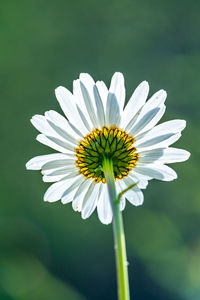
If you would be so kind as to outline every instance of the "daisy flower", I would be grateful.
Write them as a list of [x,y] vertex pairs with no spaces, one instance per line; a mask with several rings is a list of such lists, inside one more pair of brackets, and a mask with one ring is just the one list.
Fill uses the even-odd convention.
[[80,212],[83,219],[88,218],[96,208],[100,221],[105,224],[112,223],[113,211],[109,200],[103,163],[107,159],[112,162],[112,166],[117,194],[121,193],[120,202],[120,211],[125,208],[126,200],[137,206],[143,204],[143,194],[141,190],[146,188],[149,180],[154,179],[169,181],[177,178],[176,172],[166,164],[184,161],[188,159],[190,154],[185,150],[169,147],[179,139],[187,123],[183,120],[171,120],[158,125],[157,124],[165,113],[165,102],[167,95],[164,90],[158,90],[148,101],[149,85],[144,80],[135,90],[125,106],[125,88],[123,75],[119,72],[113,75],[109,90],[102,80],[95,82],[89,74],[82,73],[79,78],[73,82],[73,93],[63,87],[58,87],[55,91],[56,96],[65,117],[53,110],[47,111],[44,115],[36,115],[32,117],[31,122],[40,133],[36,139],[41,143],[57,151],[56,153],[34,157],[26,165],[26,169],[41,170],[44,182],[54,182],[47,190],[44,196],[44,201],[53,202],[60,200],[64,204],[72,202],[73,209]]

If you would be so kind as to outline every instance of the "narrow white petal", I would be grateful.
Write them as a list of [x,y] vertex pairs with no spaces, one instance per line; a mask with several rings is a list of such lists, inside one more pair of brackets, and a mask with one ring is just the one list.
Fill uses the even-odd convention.
[[82,120],[85,126],[88,130],[90,132],[94,127],[92,123],[91,124],[90,126],[89,122],[90,118],[87,110],[87,114],[85,114],[84,110],[82,110],[77,104],[77,109]]
[[107,191],[107,188],[105,184],[101,184],[102,188],[100,190],[99,199],[97,205],[97,210],[98,216],[101,222],[106,225],[111,223],[112,221],[112,214],[113,216],[112,210],[109,199]]
[[175,135],[172,133],[168,133],[166,134],[155,136],[147,135],[149,136],[142,139],[135,143],[135,147],[148,147],[153,146],[167,140],[173,136]]
[[110,94],[114,94],[117,100],[119,106],[120,112],[120,114],[123,110],[125,99],[125,92],[124,77],[122,73],[118,72],[114,73],[113,77],[112,77],[110,86],[109,91]]
[[143,81],[135,90],[132,95],[125,108],[122,114],[121,122],[120,126],[125,129],[126,129],[126,127],[131,121],[139,111],[146,101],[148,94],[149,90],[149,86],[147,81]]
[[62,147],[56,143],[51,141],[49,138],[42,134],[39,134],[36,138],[36,140],[45,145],[57,151],[68,154],[69,153],[71,153],[71,151],[67,150],[68,149]]
[[64,204],[68,203],[72,201],[75,194],[78,188],[82,183],[83,181],[84,183],[85,179],[82,175],[81,177],[77,177],[76,179],[71,186],[68,187],[63,194],[61,200],[62,203]]
[[137,186],[141,189],[146,189],[146,188],[148,184],[148,179],[139,179],[139,175],[138,177],[136,172],[136,175],[134,172],[130,172],[129,175],[129,176],[134,183],[137,183]]
[[80,79],[78,79],[73,81],[73,92],[74,96],[77,106],[78,111],[86,128],[90,131],[93,129],[93,123],[92,123],[87,109],[85,105],[85,101],[81,90],[80,83]]
[[169,167],[165,165],[161,164],[142,164],[138,163],[136,169],[135,167],[135,172],[146,175],[159,180],[166,181],[171,181],[177,178],[177,175],[175,171]]
[[68,158],[67,154],[55,153],[52,154],[37,156],[29,160],[26,164],[26,168],[29,170],[39,170],[43,167],[42,166],[49,162],[57,160],[61,160],[66,159]]
[[155,107],[157,108],[154,108],[145,113],[144,116],[142,113],[141,117],[139,117],[133,126],[129,131],[129,132],[132,136],[136,136],[136,134],[140,133],[145,130],[146,126],[148,126],[156,116],[159,112],[160,114],[161,108],[159,107]]
[[[49,187],[44,195],[44,201],[53,202],[54,202],[61,199],[62,196],[65,191],[66,190],[71,186],[76,179],[76,176],[74,179],[74,177],[72,178],[68,178],[64,180],[57,182],[53,184]],[[80,177],[83,175],[79,175]]]
[[92,183],[86,193],[83,200],[82,206],[82,210],[81,215],[83,219],[85,219],[89,217],[93,212],[96,207],[97,203],[98,197],[99,192],[100,184]]
[[123,194],[120,200],[120,211],[123,211],[125,209],[126,203],[126,199],[124,195]]
[[78,143],[78,140],[80,140],[81,136],[77,135],[75,131],[73,130],[72,129],[67,120],[62,116],[56,112],[54,111],[47,111],[45,114],[45,116],[47,120],[48,123],[51,127],[58,135],[75,145],[79,144]]
[[94,96],[93,90],[95,83],[93,79],[89,74],[85,73],[81,73],[79,79],[80,77],[80,79],[76,81],[74,86],[76,98],[79,97],[79,99],[77,99],[77,102],[80,107],[81,108],[83,113],[82,117],[87,122],[90,127],[90,132],[93,128],[97,128],[99,124],[98,119],[98,110]]
[[190,158],[190,153],[187,151],[182,149],[172,148],[167,148],[163,150],[165,151],[164,152],[163,157],[160,158],[159,161],[164,163],[166,164],[170,163],[181,162],[185,161]]
[[[168,134],[164,135],[159,137],[159,136],[155,138],[150,139],[145,142],[144,143],[145,146],[142,146],[142,144],[137,146],[137,150],[139,154],[140,153],[144,151],[156,149],[154,148],[164,148],[169,146],[174,143],[181,137],[181,133],[176,133],[178,134],[172,134],[174,135]],[[152,141],[153,139],[153,143]]]
[[[89,92],[85,86],[82,82],[83,81],[80,81],[80,85],[82,93],[85,103],[86,108],[88,112],[89,116],[94,128],[98,127],[99,124],[98,123],[96,111],[96,107],[95,103],[93,103],[92,99],[89,93]],[[93,92],[93,88],[92,86],[92,90]]]
[[63,167],[68,167],[68,166],[72,167],[74,166],[75,168],[75,158],[73,159],[69,159],[65,158],[67,159],[52,160],[44,164],[42,168],[43,170],[47,170]]
[[68,142],[52,136],[46,136],[48,139],[59,146],[63,147],[62,148],[72,152],[73,154],[75,150],[75,148],[72,144]]
[[[142,192],[138,186],[134,186],[134,187],[126,191],[124,195],[130,203],[136,206],[142,205],[144,200],[144,197]],[[128,188],[133,182],[130,177],[125,177],[123,180]]]
[[65,175],[60,175],[52,176],[44,175],[42,178],[43,181],[46,182],[57,182],[63,179],[66,175],[64,174]]
[[130,203],[136,206],[139,206],[143,204],[144,198],[143,192],[138,188],[140,187],[135,186],[134,188],[127,191],[127,193],[125,193],[125,196]]
[[64,175],[64,174],[67,175],[72,174],[70,175],[76,174],[74,175],[78,174],[78,168],[77,170],[76,166],[66,166],[68,167],[63,167],[47,170],[42,170],[42,174],[45,175],[51,176]]
[[105,114],[104,107],[100,94],[96,85],[95,84],[93,88],[94,96],[95,100],[98,113],[97,115],[99,127],[102,128],[105,124]]
[[46,119],[43,115],[35,115],[30,119],[32,120],[30,120],[33,126],[40,132],[46,135],[58,136],[52,128],[51,128]]
[[94,80],[91,76],[90,74],[86,73],[81,73],[79,77],[81,82],[83,83],[89,94],[91,98],[91,100],[93,103],[94,105],[94,98],[92,97],[93,93],[93,86],[95,85],[95,81]]
[[[120,193],[125,189],[126,189],[126,186],[123,180],[120,180],[116,181],[116,187],[117,195],[119,196]],[[126,199],[123,193],[120,198],[120,211],[123,211],[125,208],[126,203]]]
[[164,106],[163,104],[160,108],[160,109],[151,120],[152,121],[150,121],[144,126],[143,127],[141,131],[140,129],[140,133],[139,131],[135,136],[137,139],[137,135],[138,133],[140,134],[149,130],[153,128],[160,120],[163,116],[165,112],[166,108],[165,104]]
[[88,132],[88,131],[82,121],[79,114],[77,109],[76,104],[74,97],[66,88],[62,87],[58,87],[55,91],[56,96],[59,103],[63,111],[70,122],[72,124],[76,127],[78,123],[78,128],[81,132],[84,137]]
[[108,89],[104,82],[102,81],[97,81],[96,84],[97,87],[101,98],[103,103],[104,109],[104,113],[106,109],[106,105],[108,93]]
[[181,132],[186,126],[186,121],[184,120],[171,120],[166,122],[165,122],[156,126],[154,129],[154,131],[168,131],[176,133]]
[[190,153],[187,151],[182,149],[172,148],[159,148],[157,149],[156,149],[149,151],[142,152],[140,155],[140,162],[143,163],[150,163],[158,161],[160,163],[168,164],[169,163],[181,162],[186,160],[190,157]]
[[73,199],[72,206],[74,210],[75,211],[79,211],[80,213],[82,209],[82,205],[84,197],[90,185],[93,184],[93,180],[91,179],[84,179],[86,180],[82,182],[78,188],[75,194]]
[[141,114],[144,114],[150,110],[151,110],[157,107],[161,107],[164,103],[167,97],[167,94],[165,90],[160,90],[156,92],[145,104],[142,109]]
[[167,96],[167,93],[163,90],[159,90],[161,91],[156,92],[146,103],[141,110],[136,122],[130,130],[130,133],[135,136],[137,134],[139,134],[145,131],[150,129],[157,124],[157,123],[161,118],[165,112],[165,108],[164,103]]
[[63,204],[67,204],[73,201],[74,196],[78,188],[78,187],[77,185],[73,187],[69,193],[68,191],[68,194],[63,198],[61,198],[61,203]]
[[186,121],[184,120],[172,120],[160,124],[151,129],[144,133],[140,134],[135,137],[137,142],[141,143],[142,141],[155,136],[161,136],[159,135],[169,134],[173,133],[173,134],[181,132],[185,127],[186,125]]
[[[58,127],[54,124],[48,120],[48,122],[44,116],[36,115],[31,119],[32,124],[41,132],[52,139],[59,140],[65,139],[66,143],[72,148],[74,148],[68,138],[69,138],[69,134],[65,133],[62,129]],[[77,145],[77,141],[75,140],[76,145]],[[61,145],[62,147],[64,146],[62,145]],[[67,138],[67,142],[66,140]]]
[[164,154],[164,150],[169,148],[157,148],[152,150],[140,152],[140,155],[139,162],[145,164],[143,163],[147,164],[152,163],[157,161],[161,161],[160,159],[162,158]]
[[108,95],[106,107],[106,124],[107,126],[111,126],[115,125],[117,126],[120,122],[120,112],[119,107],[115,94],[111,94],[109,91]]
[[137,179],[136,182],[145,181],[151,180],[152,178],[146,175],[140,174],[135,172],[135,169],[137,168],[135,168],[131,170],[130,174],[134,176],[132,177]]

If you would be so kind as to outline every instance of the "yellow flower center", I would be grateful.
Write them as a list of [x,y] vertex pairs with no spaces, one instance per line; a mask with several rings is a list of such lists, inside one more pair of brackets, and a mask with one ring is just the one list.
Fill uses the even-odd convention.
[[124,131],[116,127],[104,127],[100,130],[95,128],[91,133],[87,135],[80,141],[79,146],[75,150],[77,159],[76,164],[82,174],[87,178],[94,178],[94,182],[106,182],[104,174],[102,167],[102,163],[104,156],[112,160],[115,179],[121,179],[129,174],[130,171],[135,167],[139,157],[134,146],[135,139]]

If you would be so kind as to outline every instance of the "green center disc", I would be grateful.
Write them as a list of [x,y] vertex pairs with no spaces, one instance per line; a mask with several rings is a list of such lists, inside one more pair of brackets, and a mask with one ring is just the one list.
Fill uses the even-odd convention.
[[75,150],[77,159],[76,164],[79,169],[81,174],[88,178],[94,178],[94,182],[106,182],[103,170],[102,169],[102,161],[105,156],[112,160],[115,179],[121,179],[126,176],[136,165],[139,156],[136,152],[136,149],[133,145],[136,140],[124,131],[116,127],[103,127],[102,130],[94,129],[91,133],[87,135],[80,141],[79,146]]

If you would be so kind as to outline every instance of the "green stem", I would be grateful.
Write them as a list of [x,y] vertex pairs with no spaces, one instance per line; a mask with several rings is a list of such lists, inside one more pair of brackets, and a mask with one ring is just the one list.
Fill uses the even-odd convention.
[[109,200],[110,200],[113,212],[113,227],[115,247],[116,264],[117,270],[118,293],[118,300],[130,300],[129,289],[128,272],[127,268],[127,264],[126,247],[124,231],[123,224],[122,214],[120,210],[120,202],[117,196],[116,192],[112,161],[105,157],[103,161],[103,169],[106,180],[107,188],[108,186]]

